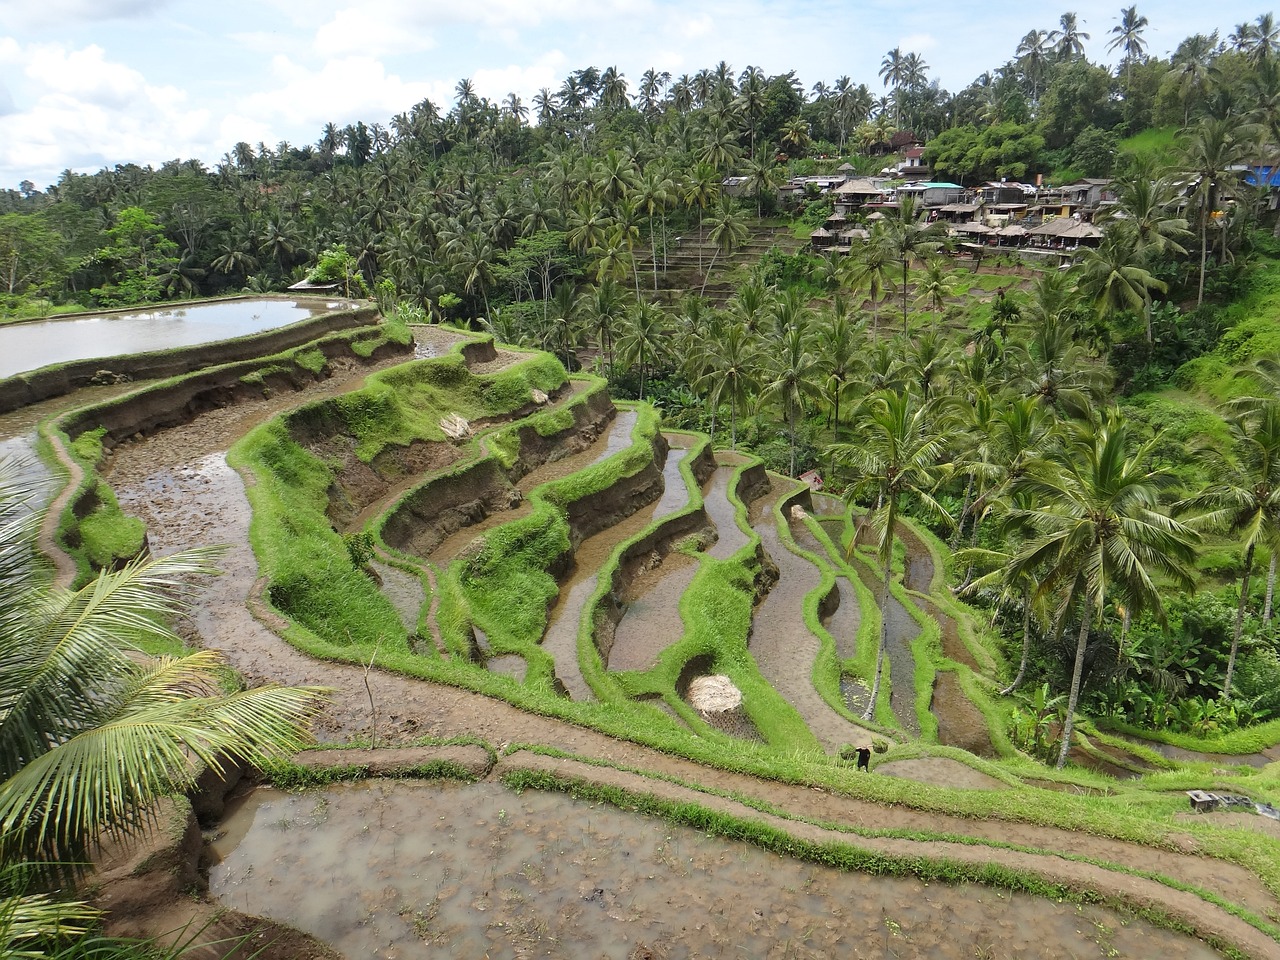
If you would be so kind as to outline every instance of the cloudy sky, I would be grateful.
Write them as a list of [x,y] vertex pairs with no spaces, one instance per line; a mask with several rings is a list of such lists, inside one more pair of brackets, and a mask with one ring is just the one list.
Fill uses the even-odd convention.
[[[447,109],[459,78],[470,77],[478,94],[497,100],[514,91],[527,103],[541,86],[556,88],[571,69],[616,66],[635,86],[646,67],[678,75],[726,60],[736,71],[753,64],[772,74],[794,69],[806,87],[844,75],[877,88],[879,61],[894,46],[922,55],[944,87],[954,91],[1013,56],[1018,40],[1031,28],[1052,29],[1065,9],[1078,12],[1091,60],[1116,60],[1104,50],[1122,4],[1117,0],[1020,0],[959,0],[943,4],[918,0],[684,0],[220,0],[0,0],[0,187],[15,188],[25,179],[43,189],[66,168],[85,173],[126,161],[147,164],[195,157],[212,166],[238,141],[314,143],[324,123],[383,122],[425,97]],[[1150,0],[1137,6],[1150,22],[1146,35],[1150,53],[1167,54],[1190,32],[1229,31],[1267,10],[1253,0]]]

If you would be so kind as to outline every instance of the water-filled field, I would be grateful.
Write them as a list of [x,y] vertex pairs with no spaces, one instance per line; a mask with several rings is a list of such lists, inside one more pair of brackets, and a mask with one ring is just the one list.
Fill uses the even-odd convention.
[[303,302],[272,299],[251,299],[216,302],[132,312],[70,317],[0,326],[0,378],[74,360],[120,356],[203,344],[272,330],[345,305],[338,301]]

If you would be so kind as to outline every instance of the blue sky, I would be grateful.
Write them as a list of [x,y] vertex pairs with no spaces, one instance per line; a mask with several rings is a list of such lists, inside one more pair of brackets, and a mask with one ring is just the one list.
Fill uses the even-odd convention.
[[[877,88],[880,59],[894,46],[921,54],[944,87],[954,91],[1012,57],[1019,40],[1031,28],[1051,29],[1067,9],[1078,13],[1090,59],[1115,62],[1104,48],[1123,4],[1112,0],[926,3],[919,0],[740,0],[708,3],[665,0],[374,0],[356,3],[351,0],[0,0],[0,187],[16,188],[24,178],[46,187],[66,168],[85,173],[126,161],[147,164],[194,157],[214,166],[236,141],[315,143],[324,123],[381,122],[427,97],[445,110],[459,78],[471,77],[479,94],[497,100],[514,91],[527,103],[542,85],[556,89],[567,73],[582,66],[617,67],[634,85],[648,66],[678,75],[725,60],[737,71],[754,64],[771,74],[794,69],[806,87],[844,75]],[[1223,36],[1267,10],[1253,2],[1165,0],[1137,4],[1150,23],[1146,36],[1150,53],[1168,54],[1186,34],[1219,30]]]

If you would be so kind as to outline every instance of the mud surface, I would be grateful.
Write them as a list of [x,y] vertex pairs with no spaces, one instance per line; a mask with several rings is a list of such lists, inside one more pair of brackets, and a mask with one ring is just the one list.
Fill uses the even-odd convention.
[[[554,658],[556,675],[574,701],[592,699],[593,695],[582,674],[578,651],[578,634],[583,609],[597,587],[601,568],[619,544],[638,534],[655,521],[670,515],[689,503],[689,493],[679,467],[688,449],[671,445],[663,465],[661,494],[651,505],[641,508],[623,520],[584,540],[575,552],[574,563],[567,581],[561,585],[561,592],[548,617],[548,626],[541,646]],[[686,439],[672,434],[671,440],[683,444]],[[613,454],[601,453],[602,458]]]
[[[890,706],[899,725],[913,736],[918,736],[920,731],[919,722],[916,714],[914,681],[915,659],[911,644],[920,633],[920,627],[896,596],[890,592],[887,601],[887,608],[881,611],[883,628],[885,632],[885,650],[890,681]],[[883,581],[871,569],[872,561],[858,558],[851,563],[864,584],[880,603],[884,596]]]
[[1109,910],[1042,901],[1020,895],[846,873],[778,858],[750,846],[722,841],[697,831],[599,806],[531,792],[516,796],[497,784],[447,786],[410,782],[356,784],[300,794],[259,790],[226,822],[211,876],[213,894],[225,905],[286,921],[330,943],[348,957],[397,958],[432,956],[647,958],[884,956],[944,958],[1058,956],[1209,958],[1217,955],[1203,945]]
[[715,559],[728,559],[748,543],[749,537],[738,525],[736,512],[737,508],[736,502],[728,497],[736,466],[722,463],[713,473],[704,492],[705,510],[717,533],[717,540],[706,552]]
[[749,649],[765,679],[796,709],[825,750],[832,754],[845,744],[870,744],[869,732],[842,717],[819,695],[813,684],[812,673],[819,649],[819,642],[804,622],[805,597],[820,586],[821,578],[818,570],[811,561],[793,552],[783,541],[773,507],[781,491],[776,489],[759,504],[753,525],[765,550],[779,568],[779,580],[755,610]]

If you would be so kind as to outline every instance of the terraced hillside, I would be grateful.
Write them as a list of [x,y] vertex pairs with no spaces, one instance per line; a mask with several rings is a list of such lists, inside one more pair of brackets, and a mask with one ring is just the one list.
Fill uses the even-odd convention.
[[[555,359],[432,328],[419,328],[414,352],[332,364],[313,378],[215,404],[193,397],[186,422],[131,432],[128,411],[154,409],[155,399],[112,401],[115,421],[98,468],[122,510],[145,521],[150,548],[159,553],[210,542],[226,543],[225,575],[202,588],[190,632],[250,679],[326,685],[335,691],[318,737],[340,750],[323,764],[444,770],[527,788],[563,790],[659,813],[793,855],[865,870],[960,880],[1123,904],[1242,955],[1273,956],[1280,938],[1280,839],[1261,822],[1184,817],[1186,788],[1272,789],[1275,755],[1179,762],[1085,726],[1076,766],[1057,774],[1016,751],[1006,732],[1008,705],[997,693],[1006,671],[994,642],[943,583],[944,549],[925,532],[905,524],[889,593],[887,678],[870,722],[862,722],[881,624],[879,564],[857,541],[857,515],[742,455],[713,450],[705,435],[666,431],[652,408],[614,403],[599,379],[569,377]],[[866,777],[840,756],[841,747],[879,741],[887,748]],[[65,448],[95,424],[91,409],[64,420],[49,434]]]

